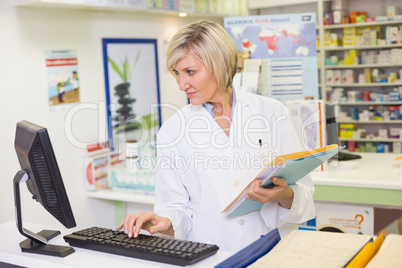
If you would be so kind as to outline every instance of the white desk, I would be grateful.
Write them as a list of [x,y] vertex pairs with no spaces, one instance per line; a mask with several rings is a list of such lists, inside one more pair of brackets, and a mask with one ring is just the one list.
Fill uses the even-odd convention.
[[[27,253],[22,252],[18,244],[26,238],[20,234],[14,222],[9,222],[0,225],[0,262],[9,263],[16,265],[34,268],[42,268],[88,267],[104,268],[116,267],[120,268],[129,267],[139,267],[143,268],[158,267],[181,267],[172,265],[126,257],[78,248],[74,248],[75,252],[70,255],[63,258]],[[57,227],[52,227],[29,223],[25,223],[24,227],[34,232],[38,232],[44,229],[60,230],[62,234],[50,240],[50,244],[64,245],[69,246],[64,240],[62,236],[74,232],[74,229],[66,229],[61,224]],[[234,254],[219,250],[216,254],[189,267],[212,267]]]
[[[393,161],[394,158],[400,156],[399,154],[386,154],[360,153],[361,159],[339,162],[340,168],[335,168],[336,163],[333,162],[329,164],[324,172],[319,172],[315,171],[311,173],[313,182],[314,182],[316,191],[314,195],[314,200],[334,201],[339,202],[356,203],[360,203],[383,206],[389,206],[397,208],[402,208],[402,176],[400,173],[399,161]],[[357,167],[352,170],[341,169],[341,165],[356,163]]]

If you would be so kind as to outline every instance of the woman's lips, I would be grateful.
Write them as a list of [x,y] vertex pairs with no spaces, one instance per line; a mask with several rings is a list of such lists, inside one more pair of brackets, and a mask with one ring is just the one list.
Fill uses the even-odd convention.
[[188,98],[190,98],[197,93],[195,92],[186,92]]

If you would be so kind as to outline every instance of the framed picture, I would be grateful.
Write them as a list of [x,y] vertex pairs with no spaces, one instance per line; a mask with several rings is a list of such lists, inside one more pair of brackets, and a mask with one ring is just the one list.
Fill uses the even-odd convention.
[[103,56],[103,60],[105,76],[106,102],[108,125],[109,145],[114,150],[123,149],[126,142],[138,141],[138,146],[154,142],[156,132],[161,125],[159,81],[157,51],[157,39],[118,39],[102,38]]

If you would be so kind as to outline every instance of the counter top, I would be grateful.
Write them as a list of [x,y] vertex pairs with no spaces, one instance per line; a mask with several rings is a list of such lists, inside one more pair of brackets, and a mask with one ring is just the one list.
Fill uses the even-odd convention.
[[[315,185],[340,186],[350,187],[369,188],[383,189],[402,190],[402,176],[400,168],[400,161],[392,160],[399,156],[399,154],[391,154],[359,153],[362,157],[361,159],[345,161],[332,161],[326,164],[324,172],[317,171],[311,172],[312,179]],[[356,167],[352,169],[353,166]]]

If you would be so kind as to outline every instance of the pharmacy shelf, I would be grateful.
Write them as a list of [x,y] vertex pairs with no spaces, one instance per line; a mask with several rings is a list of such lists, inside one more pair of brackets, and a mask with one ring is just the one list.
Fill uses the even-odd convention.
[[394,86],[402,86],[402,83],[400,82],[396,82],[394,83],[363,83],[345,84],[325,84],[325,86],[330,87],[377,87]]
[[326,65],[325,68],[328,69],[346,69],[367,68],[372,68],[391,67],[402,67],[402,63],[395,63],[389,64],[391,63],[386,63],[384,64],[367,64],[349,65]]
[[93,3],[86,1],[57,0],[15,0],[15,6],[24,7],[56,8],[78,9],[85,10],[90,10],[97,11],[95,10],[118,12],[141,13],[151,15],[176,16],[181,12],[185,12],[189,15],[187,16],[204,18],[207,17],[217,17],[221,18],[225,16],[233,16],[238,14],[224,14],[209,12],[189,12],[185,11],[164,9],[150,8],[145,7],[141,8],[134,6],[129,5],[122,1],[123,4],[106,4],[102,2],[96,1],[92,1]]
[[329,25],[324,25],[323,28],[324,30],[339,29],[356,27],[360,27],[377,26],[396,25],[402,24],[402,20],[395,20],[393,21],[372,22],[358,23],[347,24]]
[[402,120],[375,120],[367,121],[349,120],[339,120],[338,123],[357,124],[402,124]]
[[395,101],[383,102],[365,101],[361,101],[359,102],[339,102],[338,105],[343,106],[354,106],[361,105],[361,106],[365,105],[369,106],[374,105],[402,105],[402,101]]
[[140,194],[131,192],[127,190],[122,191],[118,190],[115,191],[110,189],[106,189],[104,190],[88,191],[86,192],[88,197],[98,199],[116,201],[130,202],[135,203],[148,204],[153,205],[154,203],[154,196],[150,194]]
[[339,141],[348,141],[365,142],[402,142],[402,139],[400,139],[394,138],[396,139],[388,138],[382,139],[378,138],[374,139],[360,138],[339,138]]
[[397,48],[402,47],[402,44],[387,44],[389,45],[367,46],[351,46],[333,47],[325,47],[324,50],[327,51],[333,51],[352,50],[363,50],[378,49]]

